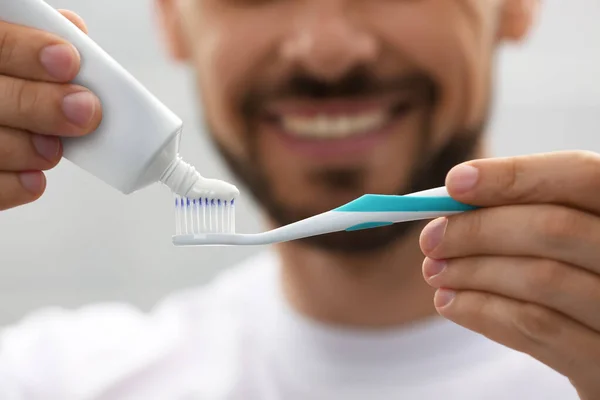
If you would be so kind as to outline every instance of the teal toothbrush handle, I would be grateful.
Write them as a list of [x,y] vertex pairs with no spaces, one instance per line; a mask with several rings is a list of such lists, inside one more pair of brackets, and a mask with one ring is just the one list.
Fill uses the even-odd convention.
[[401,196],[366,194],[355,200],[333,210],[340,212],[433,212],[437,211],[442,212],[462,212],[477,209],[477,207],[469,205],[459,202],[448,196],[439,197]]

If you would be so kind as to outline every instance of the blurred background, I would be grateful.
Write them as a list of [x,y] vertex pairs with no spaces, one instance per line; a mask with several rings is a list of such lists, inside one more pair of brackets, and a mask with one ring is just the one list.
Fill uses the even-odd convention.
[[[124,196],[92,178],[68,162],[64,161],[48,175],[48,189],[42,200],[31,205],[0,213],[0,325],[16,322],[27,313],[44,306],[77,307],[91,302],[122,301],[132,303],[146,310],[172,291],[204,284],[222,270],[263,249],[257,248],[206,248],[176,249],[170,244],[174,225],[171,195],[166,189],[157,185],[130,196]],[[600,0],[545,0],[537,29],[524,46],[504,48],[499,59],[496,97],[490,135],[495,155],[501,156],[567,149],[584,149],[600,151],[600,21]],[[172,64],[166,56],[156,24],[152,0],[47,0],[52,6],[74,10],[86,20],[91,36],[182,118],[186,125],[182,143],[182,154],[206,176],[227,179],[231,178],[203,133],[201,111],[197,101],[193,78],[185,68]],[[246,199],[237,209],[238,231],[255,231],[261,228],[257,209]]]

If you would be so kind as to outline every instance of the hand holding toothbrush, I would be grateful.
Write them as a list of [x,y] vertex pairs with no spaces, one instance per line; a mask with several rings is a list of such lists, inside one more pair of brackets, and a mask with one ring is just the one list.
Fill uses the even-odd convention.
[[[99,125],[102,115],[100,101],[85,88],[69,83],[79,72],[80,58],[75,48],[61,39],[48,33],[0,21],[0,211],[34,201],[42,195],[46,182],[42,171],[53,168],[60,161],[62,150],[59,136],[79,136],[92,132]],[[86,30],[84,22],[76,15],[62,10],[62,14],[82,30]]]
[[420,247],[426,256],[422,270],[427,282],[437,290],[434,301],[439,313],[446,318],[502,344],[528,354],[569,378],[583,400],[600,399],[600,280],[600,155],[588,152],[560,152],[543,155],[473,161],[457,167],[448,174],[447,187],[450,195],[459,201],[483,207],[477,210],[434,220],[423,230]]

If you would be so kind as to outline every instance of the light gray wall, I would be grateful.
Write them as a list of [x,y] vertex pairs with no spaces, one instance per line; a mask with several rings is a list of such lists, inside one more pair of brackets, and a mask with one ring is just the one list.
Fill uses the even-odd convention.
[[[27,312],[45,305],[76,306],[95,301],[128,301],[146,309],[172,290],[204,283],[220,270],[253,253],[257,249],[175,249],[170,243],[173,225],[170,193],[157,186],[130,196],[122,196],[94,180],[67,162],[48,174],[48,191],[40,202],[0,214],[0,324],[13,322]],[[546,0],[538,29],[525,47],[506,47],[499,64],[498,96],[491,132],[493,147],[499,156],[573,148],[600,150],[600,52],[600,2],[596,0]],[[187,126],[183,141],[183,154],[207,176],[228,177],[220,161],[203,137],[192,80],[187,71],[168,62],[161,47],[155,24],[151,0],[50,0],[53,6],[73,9],[86,19],[92,36],[184,120]],[[245,203],[238,211],[239,231],[253,231],[259,229],[256,210]]]

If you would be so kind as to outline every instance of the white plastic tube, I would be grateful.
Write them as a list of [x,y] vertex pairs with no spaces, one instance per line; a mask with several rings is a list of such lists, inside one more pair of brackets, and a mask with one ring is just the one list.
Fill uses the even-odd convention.
[[91,39],[57,11],[42,0],[0,0],[0,20],[34,28],[58,35],[74,45],[81,55],[81,69],[73,83],[87,87],[100,98],[103,109],[103,119],[98,129],[85,137],[63,139],[64,157],[123,193],[128,194],[158,182],[163,182],[180,196],[220,198],[227,200],[237,197],[240,193],[234,186],[222,181],[203,178],[192,166],[184,162],[178,155],[178,151],[182,121]]

